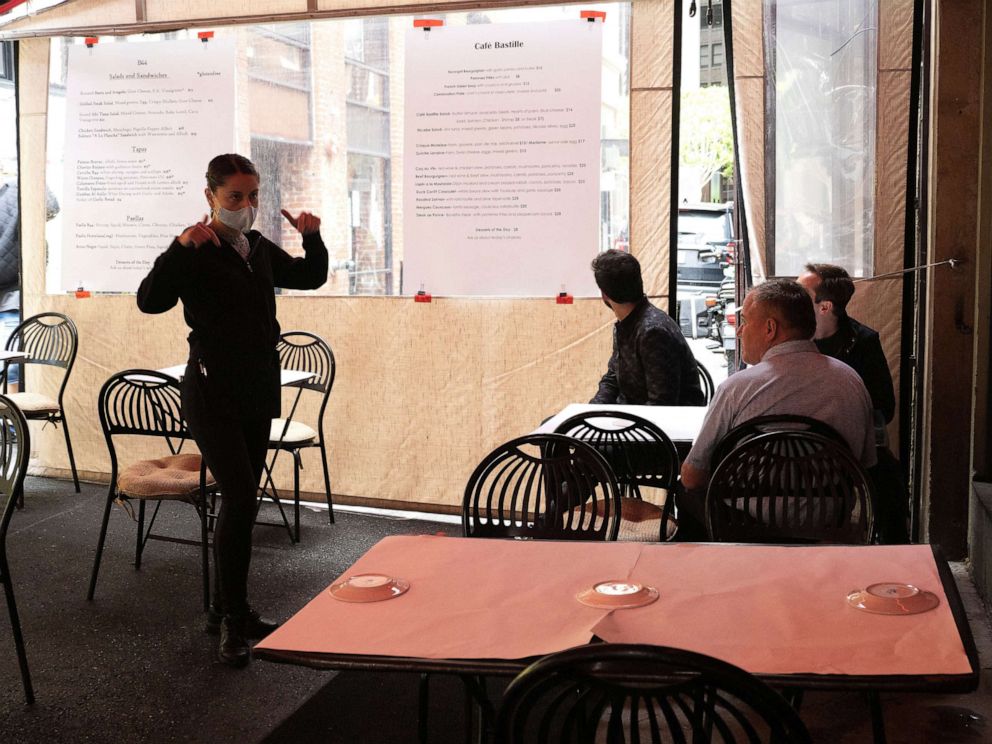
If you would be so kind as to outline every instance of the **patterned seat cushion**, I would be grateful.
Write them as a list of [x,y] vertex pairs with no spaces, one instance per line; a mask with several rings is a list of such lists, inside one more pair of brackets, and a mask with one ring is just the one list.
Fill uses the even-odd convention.
[[[147,499],[163,499],[192,500],[198,493],[201,458],[199,454],[192,453],[167,456],[162,458],[136,462],[123,470],[118,477],[117,486],[120,493],[132,498]],[[209,489],[217,484],[208,469],[206,476],[206,484]]]
[[57,402],[53,399],[38,393],[26,392],[19,392],[6,395],[20,408],[27,418],[33,415],[44,415],[50,413],[55,413],[60,410]]
[[294,445],[305,444],[316,440],[317,434],[312,428],[305,424],[293,421],[283,436],[283,430],[285,426],[285,419],[273,419],[270,429],[270,447],[275,446],[279,443],[281,435],[281,441],[283,445]]
[[[637,498],[622,498],[621,503],[621,511],[620,528],[617,540],[635,542],[658,542],[661,538],[662,507]],[[669,517],[665,540],[671,539],[675,533],[677,524],[673,518]],[[599,528],[600,517],[596,516],[596,528]],[[579,507],[572,511],[577,511]]]

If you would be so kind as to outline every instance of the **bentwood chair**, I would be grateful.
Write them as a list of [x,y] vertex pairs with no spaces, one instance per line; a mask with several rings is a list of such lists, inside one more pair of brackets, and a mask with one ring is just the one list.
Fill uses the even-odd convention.
[[844,544],[867,544],[873,541],[873,497],[867,476],[846,445],[826,436],[807,431],[773,431],[747,439],[725,457],[711,476],[705,502],[706,524],[710,540],[755,543]]
[[[294,524],[291,535],[295,543],[300,541],[300,499],[299,474],[302,467],[301,452],[308,448],[318,448],[320,452],[328,510],[329,523],[334,524],[333,502],[329,474],[324,418],[336,371],[335,357],[329,345],[321,338],[311,333],[302,331],[289,331],[282,334],[277,346],[282,369],[313,373],[313,378],[291,385],[298,390],[288,418],[273,419],[270,431],[269,449],[275,451],[266,468],[266,494],[270,495],[282,511],[281,502],[272,480],[272,470],[279,452],[286,451],[292,456],[294,471]],[[303,391],[309,391],[319,396],[319,405],[314,427],[294,419]]]
[[30,438],[27,422],[21,411],[6,396],[0,396],[0,582],[3,586],[26,700],[28,704],[34,703],[34,693],[29,671],[25,647],[14,596],[13,583],[6,554],[6,536],[16,503],[23,491],[23,484],[30,454]]
[[[217,486],[198,453],[181,453],[182,446],[190,437],[188,426],[182,415],[179,384],[172,378],[154,370],[131,369],[111,376],[101,388],[98,399],[99,417],[111,459],[111,475],[87,598],[93,600],[112,505],[116,502],[121,505],[134,517],[130,502],[138,502],[135,568],[140,569],[143,551],[149,538],[201,546],[204,611],[209,608],[209,559],[207,529],[207,494]],[[199,541],[154,534],[152,530],[163,500],[190,504],[198,513],[200,524]],[[124,436],[165,439],[170,454],[156,459],[140,460],[121,468],[116,441]],[[147,528],[144,527],[147,501],[155,501],[155,508]]]
[[[12,333],[6,343],[5,350],[25,352],[28,358],[14,362],[3,362],[3,393],[7,395],[7,373],[11,363],[21,365],[20,392],[11,393],[7,396],[19,407],[27,420],[42,420],[57,426],[61,424],[65,440],[69,463],[76,492],[81,492],[63,400],[64,392],[76,358],[78,343],[78,332],[72,320],[65,315],[53,312],[45,312],[24,320]],[[25,369],[26,365],[44,365],[63,369],[56,398],[41,394],[27,391]]]
[[731,429],[717,444],[712,455],[710,472],[714,471],[727,455],[743,442],[758,435],[775,431],[789,431],[812,432],[832,439],[842,444],[846,444],[845,440],[834,428],[822,421],[807,416],[787,414],[768,414],[747,420]]
[[549,655],[528,666],[507,688],[496,722],[496,741],[500,744],[584,744],[595,741],[607,744],[681,742],[700,744],[707,742],[774,742],[804,744],[811,741],[808,731],[789,703],[763,682],[740,668],[715,658],[685,650],[647,645],[593,644]]
[[716,387],[713,378],[702,363],[698,359],[695,360],[701,388],[703,392],[706,406],[710,404],[715,394]]
[[532,434],[504,443],[487,455],[472,473],[465,490],[462,513],[463,534],[468,537],[505,537],[539,539],[596,540],[615,540],[619,532],[621,496],[615,477],[603,456],[590,444],[559,434]]
[[[674,491],[678,479],[680,463],[674,443],[658,426],[638,416],[624,412],[604,410],[577,414],[564,421],[556,428],[556,432],[590,444],[605,457],[617,479],[622,496],[618,539],[622,541],[650,541],[665,540],[674,535]],[[643,490],[656,492],[665,497],[662,507],[644,499]]]

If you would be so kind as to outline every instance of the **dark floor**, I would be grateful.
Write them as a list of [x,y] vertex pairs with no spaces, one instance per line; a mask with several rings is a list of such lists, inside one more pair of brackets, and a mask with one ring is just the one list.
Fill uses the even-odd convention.
[[[213,661],[214,639],[203,632],[198,551],[194,547],[158,542],[149,543],[140,572],[133,569],[134,525],[122,510],[114,509],[95,602],[85,601],[106,487],[85,485],[79,496],[64,482],[33,478],[27,481],[27,508],[15,513],[8,538],[8,551],[37,698],[35,706],[25,706],[5,609],[0,605],[0,742],[264,742],[276,744],[295,742],[415,742],[417,683],[415,676],[320,672],[258,661],[241,671],[231,670]],[[257,527],[251,588],[253,603],[275,618],[287,618],[381,538],[392,534],[460,532],[455,525],[338,512],[336,525],[327,525],[326,513],[305,509],[303,543],[293,546],[281,528]],[[883,697],[890,742],[992,742],[992,693],[985,672],[980,692],[962,696],[902,695]],[[802,713],[817,742],[870,742],[866,703],[859,695],[809,694]],[[441,742],[464,741],[464,697],[457,679],[432,677],[430,740]],[[963,570],[958,571],[985,669],[992,665],[992,642],[987,619]],[[191,507],[172,503],[160,519],[170,534],[196,536],[199,524]],[[497,699],[499,681],[490,684]]]

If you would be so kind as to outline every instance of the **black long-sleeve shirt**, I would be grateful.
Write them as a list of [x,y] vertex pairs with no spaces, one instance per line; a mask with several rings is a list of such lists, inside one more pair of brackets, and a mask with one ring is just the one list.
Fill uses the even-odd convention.
[[644,297],[627,317],[615,324],[613,350],[606,372],[600,382],[598,391],[591,403],[643,405],[705,405],[705,398],[700,385],[695,359],[678,325],[665,313],[653,305]]
[[176,240],[157,258],[151,271],[141,283],[137,295],[138,308],[145,313],[164,313],[182,300],[185,321],[191,330],[188,337],[190,370],[201,371],[208,394],[220,412],[244,418],[278,416],[280,407],[279,364],[275,349],[281,331],[276,314],[274,287],[315,290],[327,280],[328,254],[318,232],[303,237],[304,258],[293,257],[256,231],[251,231],[246,235],[250,246],[247,262],[221,235],[221,246],[207,243],[197,248],[184,246]]
[[839,321],[837,333],[827,338],[817,339],[815,343],[820,352],[843,362],[854,369],[861,378],[871,397],[873,408],[878,411],[886,423],[891,422],[895,412],[894,389],[890,371],[880,341],[879,333],[847,316]]

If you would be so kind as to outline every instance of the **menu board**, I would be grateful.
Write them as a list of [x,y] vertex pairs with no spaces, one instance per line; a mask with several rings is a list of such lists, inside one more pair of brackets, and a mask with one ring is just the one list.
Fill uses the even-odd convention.
[[69,46],[66,103],[61,290],[134,292],[156,258],[184,228],[202,218],[207,209],[204,193],[206,165],[214,156],[234,150],[234,90],[235,48],[232,40],[213,39],[206,43],[197,40],[98,44],[90,48],[80,45]]
[[436,295],[553,296],[563,289],[576,296],[599,295],[588,265],[598,252],[602,43],[602,24],[579,20],[524,24],[484,24],[409,30],[406,38],[404,164],[404,242],[403,291],[411,295],[422,288]]

